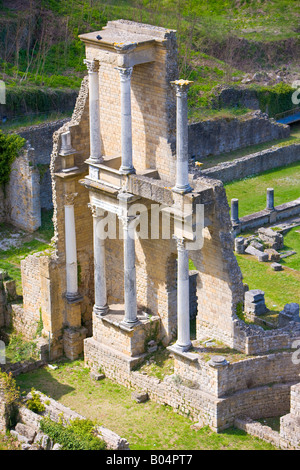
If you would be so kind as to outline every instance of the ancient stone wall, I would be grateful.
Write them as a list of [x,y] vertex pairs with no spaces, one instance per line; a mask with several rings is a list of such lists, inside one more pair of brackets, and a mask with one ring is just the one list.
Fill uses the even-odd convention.
[[224,183],[245,178],[254,175],[276,168],[287,166],[300,160],[300,144],[294,144],[286,146],[278,147],[275,146],[269,149],[228,162],[221,163],[211,168],[200,171],[191,169],[192,172],[220,180]]
[[210,156],[218,155],[249,146],[278,139],[289,137],[290,133],[289,126],[276,123],[274,119],[269,119],[267,115],[259,111],[249,113],[244,116],[230,119],[216,119],[206,120],[189,125],[189,155],[201,160]]
[[63,125],[68,119],[61,120],[21,129],[17,132],[20,136],[26,139],[27,143],[13,163],[11,169],[10,180],[5,189],[5,194],[2,188],[0,190],[0,221],[9,223],[26,231],[32,232],[38,229],[41,224],[41,209],[49,210],[53,207],[52,198],[52,187],[49,167],[52,148],[52,138],[53,132]]

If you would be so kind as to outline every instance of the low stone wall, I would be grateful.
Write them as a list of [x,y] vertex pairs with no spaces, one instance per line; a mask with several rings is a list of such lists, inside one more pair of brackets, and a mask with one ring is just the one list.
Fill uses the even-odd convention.
[[299,380],[299,371],[295,371],[294,366],[290,360],[290,354],[282,355],[271,355],[230,364],[221,369],[203,361],[194,361],[186,357],[176,357],[174,375],[166,376],[163,381],[156,378],[144,375],[134,370],[134,365],[124,356],[114,350],[102,347],[100,343],[89,337],[85,342],[85,358],[86,366],[97,372],[100,368],[107,377],[127,387],[148,393],[149,397],[159,404],[167,404],[181,414],[189,416],[192,420],[199,421],[218,432],[233,425],[236,417],[244,415],[254,418],[278,416],[285,414],[289,411],[290,401],[290,387]]
[[266,354],[272,351],[291,350],[295,342],[300,340],[300,323],[290,322],[287,326],[283,328],[265,331],[263,328],[257,325],[248,325],[239,320],[234,320],[233,324],[234,338],[233,347],[238,350],[248,355],[262,354]]
[[259,111],[255,111],[244,116],[230,119],[214,119],[202,121],[194,124],[190,124],[188,132],[189,144],[189,155],[198,159],[208,158],[213,155],[217,155],[253,145],[278,139],[289,137],[290,133],[290,128],[286,125],[279,124],[273,119],[269,119],[267,115]]
[[239,223],[234,226],[235,233],[246,231],[260,227],[264,226],[262,225],[274,224],[278,221],[286,219],[295,216],[300,215],[300,197],[298,199],[276,206],[273,211],[267,210],[267,209],[239,218]]
[[300,384],[298,383],[291,388],[291,402],[290,413],[287,415],[282,417],[280,421],[280,437],[288,442],[289,447],[300,450]]
[[275,147],[259,152],[228,162],[221,163],[211,168],[203,170],[199,170],[191,166],[190,172],[194,174],[194,179],[200,176],[206,176],[210,178],[214,178],[220,180],[224,183],[242,179],[254,175],[276,168],[287,166],[293,163],[300,161],[300,144],[293,144],[287,146]]
[[[29,444],[37,443],[37,448],[36,449],[40,448],[38,442],[42,441],[43,434],[40,430],[40,421],[44,415],[56,422],[61,422],[61,418],[65,424],[69,424],[73,419],[85,419],[85,417],[65,406],[37,391],[41,400],[45,407],[45,410],[41,416],[31,411],[24,406],[21,406],[19,410],[19,422],[23,426],[16,426],[16,430],[12,433],[22,442]],[[103,439],[106,443],[108,450],[127,450],[130,448],[127,440],[117,435],[117,434],[102,426],[98,426],[97,430],[99,438]],[[18,431],[24,429],[26,436],[22,435]],[[30,434],[31,439],[27,440]],[[30,393],[26,398],[30,398]]]

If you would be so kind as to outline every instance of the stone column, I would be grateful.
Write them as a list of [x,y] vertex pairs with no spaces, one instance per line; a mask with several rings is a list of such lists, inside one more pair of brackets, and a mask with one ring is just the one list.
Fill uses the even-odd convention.
[[94,281],[95,303],[93,308],[93,312],[98,316],[103,316],[108,312],[109,308],[107,304],[106,270],[105,257],[105,241],[100,234],[104,232],[99,229],[98,224],[104,216],[104,214],[98,214],[96,207],[90,204],[88,205],[91,209],[93,217],[93,229],[94,251]]
[[177,268],[177,341],[175,346],[183,352],[185,352],[189,350],[191,346],[190,333],[190,315],[189,308],[190,310],[189,299],[189,264],[188,251],[185,247],[185,240],[180,238],[175,238],[177,243],[177,251],[178,255]]
[[74,200],[78,193],[69,193],[65,195],[65,204],[64,208],[65,212],[65,241],[66,263],[66,280],[67,288],[66,297],[69,302],[73,302],[77,301],[80,297],[78,291],[78,281],[77,260],[76,237],[75,221],[74,208]]
[[135,170],[133,166],[132,155],[132,128],[131,105],[131,79],[133,68],[131,67],[116,67],[120,74],[121,84],[121,137],[122,159],[120,170],[121,174],[128,174],[135,173]]
[[99,65],[98,61],[92,60],[84,60],[84,63],[87,65],[89,78],[89,114],[90,136],[90,159],[92,163],[102,163],[103,161],[101,148],[100,125],[100,119],[99,96]]
[[239,223],[239,200],[235,198],[231,199],[231,219],[232,223],[237,224]]
[[126,193],[121,193],[117,196],[120,202],[121,211],[121,215],[119,215],[119,219],[122,224],[123,229],[124,257],[124,293],[125,315],[122,323],[128,326],[133,326],[138,322],[137,315],[137,305],[136,282],[135,253],[135,230],[137,217],[128,215],[128,202],[135,200],[133,195]]
[[267,205],[266,209],[272,211],[274,210],[274,189],[272,188],[267,188]]
[[185,80],[177,80],[179,81],[170,82],[175,85],[176,89],[177,103],[176,148],[177,155],[176,178],[176,183],[173,189],[175,192],[186,193],[192,191],[192,189],[189,184],[188,165],[188,115],[187,94],[189,87],[192,82]]

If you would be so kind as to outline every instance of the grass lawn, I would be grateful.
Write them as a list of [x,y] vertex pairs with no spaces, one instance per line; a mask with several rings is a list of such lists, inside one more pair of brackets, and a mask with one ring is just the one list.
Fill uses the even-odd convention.
[[272,270],[271,263],[260,263],[255,258],[250,255],[236,255],[238,263],[241,269],[244,278],[244,282],[248,284],[250,289],[260,289],[264,291],[267,308],[271,311],[278,312],[282,310],[285,304],[293,302],[300,303],[300,272],[285,267],[283,271],[276,272]]
[[300,197],[300,161],[289,166],[268,171],[256,176],[251,177],[225,184],[226,193],[229,204],[232,198],[239,198],[239,213],[240,217],[265,209],[266,205],[266,194],[267,188],[274,188],[275,198],[275,205],[279,205],[296,199]]
[[92,381],[89,376],[89,370],[84,367],[83,361],[61,363],[58,369],[52,370],[45,368],[26,374],[18,376],[16,380],[20,390],[27,393],[34,387],[88,418],[114,431],[129,441],[131,450],[201,450],[270,450],[274,448],[270,445],[239,430],[231,428],[220,434],[213,433],[208,427],[197,430],[192,428],[193,424],[191,420],[172,411],[171,407],[159,405],[151,401],[141,404],[135,403],[131,398],[131,391],[120,385],[114,383],[108,379],[98,382]]
[[30,254],[49,250],[50,241],[53,234],[52,211],[42,213],[42,225],[37,231],[32,234],[27,234],[11,226],[4,224],[0,224],[0,243],[7,242],[5,248],[0,249],[0,269],[7,271],[9,278],[16,280],[17,294],[22,295],[21,275],[20,262]]

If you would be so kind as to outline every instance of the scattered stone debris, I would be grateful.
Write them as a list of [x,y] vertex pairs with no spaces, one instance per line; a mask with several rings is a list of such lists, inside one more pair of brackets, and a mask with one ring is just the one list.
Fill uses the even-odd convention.
[[269,228],[266,228],[262,227],[258,229],[258,233],[259,237],[268,247],[273,249],[275,250],[279,250],[283,248],[284,244],[284,239],[282,234]]

